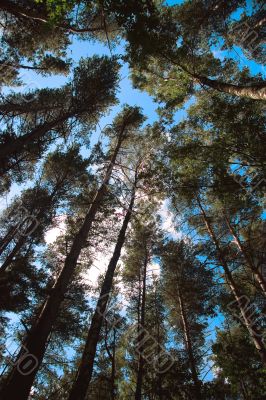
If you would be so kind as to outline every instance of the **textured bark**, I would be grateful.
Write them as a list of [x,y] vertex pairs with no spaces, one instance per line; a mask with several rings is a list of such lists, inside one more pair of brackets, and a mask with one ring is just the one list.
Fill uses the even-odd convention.
[[197,74],[189,74],[193,76],[196,81],[213,89],[217,90],[221,92],[226,93],[240,97],[245,97],[258,100],[266,100],[266,82],[259,83],[250,85],[237,85],[223,82],[218,80],[214,80]]
[[112,362],[111,379],[111,396],[112,400],[115,400],[116,396],[116,388],[115,384],[116,374],[116,331],[114,328],[113,337],[113,347]]
[[81,251],[86,241],[96,214],[103,200],[107,190],[107,186],[109,182],[114,164],[123,140],[123,131],[121,131],[118,141],[104,179],[102,184],[96,194],[85,218],[81,227],[75,237],[69,253],[65,260],[64,266],[54,286],[51,291],[50,295],[42,307],[37,320],[24,340],[23,345],[16,361],[19,362],[23,354],[27,352],[35,356],[38,362],[38,366],[28,375],[21,375],[16,366],[13,367],[0,393],[1,400],[27,400],[36,375],[44,356],[48,339],[59,312],[60,306],[63,300],[74,272]]
[[3,253],[9,244],[13,239],[15,236],[18,225],[18,224],[14,226],[11,226],[9,230],[3,238],[1,239],[0,244],[0,256]]
[[126,232],[131,216],[135,198],[135,188],[134,186],[129,207],[123,222],[112,257],[109,263],[101,290],[100,296],[98,300],[96,309],[92,318],[91,325],[87,337],[86,342],[78,372],[74,383],[70,392],[68,400],[83,400],[85,399],[92,375],[97,346],[104,317],[113,281],[115,270],[120,257],[122,248],[125,240]]
[[[143,268],[142,291],[141,303],[140,318],[140,330],[141,332],[138,338],[138,342],[141,343],[144,339],[145,318],[146,304],[146,282],[147,268],[148,260],[147,247],[146,249],[146,253]],[[135,392],[135,400],[141,400],[142,396],[143,370],[144,372],[144,359],[142,355],[143,349],[144,351],[143,344],[142,346],[138,346],[139,354],[138,367],[137,376],[137,380]]]
[[[0,10],[5,11],[19,18],[25,18],[33,20],[40,23],[49,23],[49,16],[46,14],[37,13],[35,10],[28,10],[23,7],[8,0],[1,0],[0,6]],[[66,24],[58,24],[57,27],[72,33],[80,33],[93,32],[97,32],[103,29],[102,26],[97,27],[93,28],[80,28]]]
[[[157,357],[158,361],[160,360],[161,348],[160,328],[160,319],[158,307],[157,291],[157,287],[155,285],[155,320],[157,327],[157,345],[158,343],[157,350]],[[157,375],[157,380],[158,390],[157,388],[158,394],[158,400],[163,400],[163,395],[162,380],[162,376],[159,372]]]
[[224,214],[226,222],[226,223],[231,234],[234,238],[235,242],[245,261],[247,265],[254,275],[254,276],[258,283],[265,297],[266,297],[266,283],[263,277],[263,276],[259,270],[253,263],[251,259],[248,255],[241,241],[236,232],[232,226],[225,212]]
[[195,400],[199,400],[202,398],[201,395],[201,383],[198,377],[198,375],[195,358],[194,357],[190,331],[185,308],[181,292],[179,287],[177,287],[177,293],[180,310],[181,318],[183,327],[183,331],[185,339],[185,344],[188,356],[191,372],[192,377],[194,385],[193,396]]
[[218,240],[205,212],[200,201],[199,197],[197,197],[197,202],[202,214],[203,219],[208,232],[215,246],[220,264],[223,267],[226,279],[229,286],[238,306],[245,325],[249,332],[255,346],[261,358],[264,365],[266,365],[266,349],[263,341],[259,333],[258,329],[250,319],[248,312],[245,307],[242,300],[243,296],[234,279],[223,253]]
[[111,391],[111,399],[114,400],[116,399],[116,329],[117,328],[113,327],[113,337],[112,348],[112,352],[110,351],[107,340],[108,338],[108,327],[108,323],[106,320],[105,327],[105,348],[106,350],[111,363],[111,375],[110,379]]
[[0,268],[0,276],[4,273],[10,264],[12,263],[13,259],[25,242],[26,241],[26,237],[24,236],[20,236],[16,244],[3,263]]
[[45,123],[35,128],[30,132],[13,140],[12,142],[0,145],[0,157],[10,156],[13,154],[18,153],[24,150],[24,148],[34,140],[42,137],[52,129],[61,123],[62,123],[72,116],[71,113],[66,113],[50,122]]
[[[21,233],[20,236],[16,244],[13,249],[10,253],[6,258],[4,262],[0,268],[0,276],[2,275],[9,266],[13,260],[13,259],[17,254],[27,240],[27,237],[31,236],[32,238],[36,227],[39,225],[39,222],[45,215],[46,210],[41,210],[34,218],[34,220],[21,236]],[[65,180],[67,176],[67,172],[62,179],[55,186],[50,196],[49,208],[51,208],[53,204],[55,196],[64,183],[64,178]],[[33,217],[32,216],[33,208],[29,214],[29,217]],[[20,225],[19,222],[16,227],[17,230]],[[1,255],[1,251],[0,249],[0,253]],[[24,219],[27,220],[27,218]]]

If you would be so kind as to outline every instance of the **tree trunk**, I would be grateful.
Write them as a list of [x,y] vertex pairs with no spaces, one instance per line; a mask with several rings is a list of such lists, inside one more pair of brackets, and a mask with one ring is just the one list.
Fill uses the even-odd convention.
[[65,113],[58,118],[50,122],[45,123],[35,128],[30,132],[13,140],[9,143],[4,144],[0,145],[0,157],[5,157],[13,155],[15,153],[21,153],[27,145],[31,143],[33,140],[41,138],[43,136],[52,129],[72,116],[72,113]]
[[3,274],[11,263],[12,263],[14,257],[18,252],[26,241],[26,237],[21,235],[16,244],[10,253],[6,258],[3,264],[1,265],[0,270],[0,276],[4,275]]
[[[11,263],[14,257],[25,243],[28,236],[32,235],[38,225],[40,220],[44,217],[46,212],[53,206],[55,196],[62,186],[67,176],[66,172],[63,177],[54,187],[50,195],[49,201],[49,205],[47,208],[40,211],[39,212],[30,225],[20,237],[18,241],[11,252],[6,259],[0,268],[0,277],[4,273]],[[19,222],[15,227],[15,233],[20,230],[18,228],[23,225]],[[29,212],[28,217],[32,218],[33,209]],[[27,215],[23,221],[27,221]],[[0,244],[0,255],[2,250]],[[7,246],[9,242],[5,245]],[[13,238],[11,237],[10,241]]]
[[[55,106],[57,105],[44,105],[40,107],[40,105],[38,108],[38,104],[31,102],[26,102],[21,104],[17,103],[7,102],[9,103],[0,103],[0,114],[12,114],[12,113],[21,115],[30,113],[45,112],[58,110],[61,106],[61,105]],[[0,65],[0,71],[1,69],[3,65]]]
[[68,400],[83,400],[85,399],[92,375],[94,362],[96,351],[104,316],[106,311],[108,301],[113,282],[113,278],[117,264],[119,260],[122,248],[125,240],[126,232],[131,216],[135,198],[135,185],[132,192],[130,204],[123,222],[112,257],[109,263],[101,290],[100,296],[98,300],[96,309],[92,318],[91,325],[88,333],[84,350],[78,372],[76,378],[69,395]]
[[18,227],[19,224],[14,225],[16,226],[11,226],[9,230],[5,236],[1,239],[0,244],[0,256],[3,253],[9,244],[13,239],[15,237],[16,231]]
[[41,22],[48,22],[48,15],[37,15],[36,12],[35,12],[31,10],[27,10],[23,7],[18,4],[14,4],[12,1],[6,0],[1,0],[0,9],[9,13],[17,17],[22,18],[20,17],[28,18]]
[[213,89],[217,90],[221,92],[226,93],[240,97],[245,97],[258,100],[266,100],[266,82],[259,83],[250,85],[238,85],[227,83],[221,81],[210,79],[206,77],[196,74],[190,74],[196,81]]
[[[157,353],[158,365],[160,361],[161,347],[160,328],[160,316],[158,308],[157,290],[157,286],[155,283],[155,320],[157,327]],[[158,396],[158,400],[163,400],[163,395],[162,380],[162,376],[159,372],[157,375],[157,381],[158,389],[157,387]]]
[[[145,317],[146,295],[146,282],[147,268],[148,260],[147,247],[146,250],[146,254],[143,267],[142,291],[141,311],[140,314],[140,332],[141,332],[138,337],[138,342],[141,343],[145,338],[144,339],[145,332],[144,334],[145,322]],[[138,345],[139,356],[137,376],[137,380],[135,392],[135,400],[141,400],[142,394],[143,371],[144,369],[144,359],[142,355],[144,349],[143,345],[139,346]]]
[[241,313],[244,323],[249,332],[255,346],[261,358],[264,365],[266,365],[266,349],[263,341],[257,327],[252,322],[249,315],[247,310],[244,305],[242,300],[243,296],[238,287],[232,275],[217,238],[207,217],[205,211],[202,206],[199,198],[197,195],[197,202],[202,214],[203,219],[208,232],[215,246],[217,253],[219,261],[224,270],[225,276],[228,284],[235,298],[237,304]]
[[178,285],[177,290],[178,299],[180,310],[182,323],[183,327],[183,331],[185,339],[185,345],[188,355],[188,356],[191,372],[192,377],[194,385],[193,396],[195,400],[200,400],[201,398],[201,383],[198,377],[198,373],[197,371],[196,364],[193,352],[192,342],[191,339],[189,326],[183,300],[180,290],[179,286]]
[[116,331],[114,328],[113,337],[113,347],[112,362],[111,379],[111,396],[112,400],[115,400],[116,396],[116,388],[115,384],[116,374]]
[[[40,23],[46,23],[48,24],[50,22],[49,17],[47,14],[39,14],[34,11],[30,10],[27,10],[23,7],[13,3],[12,1],[6,0],[1,0],[0,6],[0,10],[6,11],[7,12],[17,17],[18,18],[25,18],[33,20]],[[69,32],[76,33],[97,32],[101,30],[102,30],[102,26],[93,28],[77,28],[77,27],[66,24],[60,24],[56,26],[65,30]]]
[[[76,267],[77,261],[81,251],[86,241],[96,214],[104,198],[111,175],[113,167],[123,140],[123,129],[119,136],[118,141],[104,179],[102,184],[96,194],[86,216],[80,229],[74,238],[70,251],[66,257],[63,268],[58,278],[51,291],[50,295],[43,306],[36,322],[31,329],[23,343],[21,350],[17,358],[17,361],[10,373],[5,384],[0,392],[0,398],[3,400],[24,400],[28,399],[31,387],[39,367],[43,359],[47,345],[47,341],[59,312],[60,306],[63,300]],[[22,375],[17,368],[17,364],[21,358],[26,352],[32,354],[37,360],[38,364],[35,369],[26,375]]]
[[235,242],[245,261],[248,266],[254,275],[254,276],[258,283],[265,297],[266,297],[266,283],[263,277],[258,267],[257,269],[248,255],[241,241],[236,232],[232,226],[225,212],[224,214],[226,223],[231,234],[234,238]]

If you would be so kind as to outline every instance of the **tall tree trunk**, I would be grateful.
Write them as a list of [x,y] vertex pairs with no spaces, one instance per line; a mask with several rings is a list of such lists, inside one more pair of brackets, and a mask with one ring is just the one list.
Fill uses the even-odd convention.
[[[140,315],[140,333],[137,340],[140,343],[145,339],[144,334],[145,336],[144,330],[145,326],[146,296],[146,277],[147,273],[148,255],[148,250],[146,246],[145,252],[146,251],[144,263],[143,267],[142,290],[141,308]],[[137,380],[135,392],[135,400],[141,400],[142,394],[143,373],[144,369],[144,359],[142,354],[144,349],[144,345],[140,345],[139,347],[138,345],[139,357],[138,363]]]
[[30,132],[13,140],[9,143],[4,144],[0,145],[0,157],[5,157],[13,155],[15,153],[19,153],[23,151],[27,145],[31,143],[33,140],[41,138],[43,136],[52,129],[61,123],[62,123],[73,115],[70,113],[66,113],[50,122],[45,123],[36,127]]
[[109,358],[111,362],[111,375],[110,379],[111,385],[111,400],[115,400],[116,396],[116,330],[114,326],[113,328],[113,335],[112,350],[112,354],[108,346],[108,340],[107,342],[108,334],[110,331],[108,333],[108,321],[105,321],[105,348],[107,352]]
[[246,85],[237,85],[229,83],[224,82],[219,80],[211,79],[205,76],[189,71],[186,67],[171,59],[167,55],[163,54],[162,55],[169,60],[168,61],[172,62],[179,67],[191,77],[194,81],[213,89],[218,91],[240,97],[245,97],[258,100],[266,100],[266,81],[259,82],[254,84]]
[[226,93],[240,97],[245,97],[258,100],[266,100],[266,82],[259,83],[250,85],[238,85],[227,83],[217,80],[212,79],[196,74],[190,74],[196,81],[213,89],[217,90],[221,92]]
[[18,227],[19,224],[14,225],[16,226],[11,226],[9,230],[3,238],[1,239],[0,244],[0,256],[3,253],[9,244],[13,239],[15,237],[16,231]]
[[113,332],[113,348],[112,361],[111,380],[111,396],[112,400],[115,400],[116,396],[116,387],[115,383],[116,375],[116,329],[114,329]]
[[122,248],[125,240],[126,232],[131,216],[134,204],[135,196],[135,185],[132,190],[131,201],[120,230],[113,254],[108,266],[97,304],[96,309],[92,318],[91,325],[87,337],[86,342],[81,361],[76,378],[69,395],[68,400],[83,400],[85,399],[92,375],[97,346],[104,317],[106,310],[109,297],[112,286],[115,270],[120,257]]
[[[157,349],[157,353],[158,365],[160,362],[161,346],[160,327],[160,317],[158,308],[157,289],[157,285],[155,282],[155,320],[157,327]],[[157,376],[157,382],[158,386],[157,390],[158,394],[158,400],[163,400],[163,394],[162,381],[162,377],[161,373],[158,373]]]
[[202,214],[203,219],[208,232],[215,246],[217,253],[218,258],[220,263],[224,270],[225,276],[228,284],[233,294],[242,316],[245,325],[249,332],[255,346],[261,358],[264,365],[266,365],[266,349],[263,341],[257,327],[252,322],[249,315],[248,311],[243,303],[243,296],[238,287],[235,281],[225,258],[223,251],[220,246],[219,242],[214,232],[207,216],[204,209],[198,196],[196,196],[197,202]]
[[266,297],[266,283],[261,272],[260,271],[258,267],[257,269],[248,255],[242,243],[235,230],[231,224],[225,212],[224,214],[226,223],[231,234],[234,238],[235,242],[245,261],[249,268],[252,272],[260,287],[265,297]]
[[[34,219],[30,225],[20,237],[13,249],[7,257],[4,262],[0,268],[0,276],[4,274],[4,273],[11,263],[16,255],[19,251],[26,241],[28,236],[32,235],[39,224],[39,222],[45,215],[47,210],[48,210],[53,206],[55,197],[62,186],[67,176],[67,172],[63,177],[54,187],[50,195],[48,205],[46,209],[43,209],[37,213],[36,218],[32,215],[34,208],[29,212],[28,216]],[[18,222],[15,229],[15,233],[22,224]],[[23,221],[27,221],[27,215]],[[0,255],[1,253],[1,244],[0,246]]]
[[191,373],[194,385],[193,396],[195,400],[199,400],[202,398],[201,395],[201,383],[199,379],[195,360],[193,352],[192,342],[191,339],[189,325],[183,300],[179,286],[177,286],[177,293],[180,310],[181,318],[183,327],[183,331],[185,339],[185,346],[187,351],[191,372]]
[[[34,10],[27,10],[22,6],[15,4],[9,0],[1,0],[0,5],[0,9],[9,13],[19,18],[25,18],[33,20],[40,23],[49,23],[50,21],[49,17],[47,13],[43,14],[39,13]],[[77,33],[96,32],[102,30],[102,26],[93,28],[88,28],[80,29],[77,27],[66,24],[60,24],[56,26],[72,33]]]
[[[44,105],[38,107],[38,103],[26,102],[21,104],[17,103],[13,103],[10,101],[11,102],[4,103],[0,103],[0,114],[17,114],[21,115],[33,112],[45,112],[58,110],[61,106],[62,105],[48,105],[44,106]],[[0,65],[0,69],[5,65]]]
[[26,237],[24,236],[20,236],[17,242],[12,250],[6,258],[0,268],[0,276],[4,275],[3,274],[11,263],[12,263],[13,259],[18,252],[26,241]]
[[[58,278],[42,308],[36,322],[31,329],[24,341],[16,361],[16,365],[12,369],[5,384],[0,392],[0,398],[3,400],[25,400],[29,397],[30,390],[39,367],[43,359],[46,348],[48,338],[51,332],[59,312],[60,306],[63,300],[76,267],[77,261],[81,251],[86,241],[96,214],[102,202],[107,191],[107,186],[109,182],[115,161],[122,143],[124,130],[121,130],[113,155],[106,172],[103,182],[97,192],[88,211],[81,227],[74,238],[70,251],[66,257],[63,268]],[[38,366],[27,375],[21,375],[16,366],[26,352],[32,354],[38,360]]]

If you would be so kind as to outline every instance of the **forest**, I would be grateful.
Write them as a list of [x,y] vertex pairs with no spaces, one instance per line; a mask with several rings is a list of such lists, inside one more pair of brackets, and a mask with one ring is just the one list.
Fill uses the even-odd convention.
[[265,67],[266,7],[262,0],[0,0],[0,380],[0,400],[266,400],[266,116],[265,111],[266,89]]

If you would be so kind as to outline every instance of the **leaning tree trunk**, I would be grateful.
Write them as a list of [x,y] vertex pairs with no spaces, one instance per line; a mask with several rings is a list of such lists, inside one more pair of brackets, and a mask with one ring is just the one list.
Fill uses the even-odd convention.
[[18,4],[16,4],[12,1],[8,0],[1,0],[0,7],[0,9],[9,13],[19,18],[28,18],[41,22],[48,22],[49,16],[45,14],[41,15],[37,15],[35,11],[28,10]]
[[185,339],[185,345],[188,355],[189,362],[193,381],[194,384],[193,397],[196,400],[200,400],[201,398],[201,383],[199,379],[193,350],[190,332],[188,321],[183,300],[179,286],[178,285],[177,290],[178,302],[179,304],[182,323],[183,327],[183,331]]
[[20,237],[12,250],[8,255],[3,263],[0,268],[0,276],[3,275],[3,274],[12,262],[15,256],[19,251],[24,244],[26,240],[26,237],[24,236],[20,236]]
[[14,238],[16,234],[17,229],[19,225],[20,224],[16,224],[16,225],[10,227],[9,231],[6,234],[0,241],[0,255],[3,253],[10,243]]
[[[40,223],[41,219],[45,216],[48,210],[52,207],[54,203],[54,199],[56,195],[62,186],[64,180],[67,176],[67,172],[62,179],[55,186],[52,192],[49,197],[48,207],[38,212],[34,219],[27,229],[22,234],[18,232],[20,236],[17,242],[12,250],[6,258],[0,268],[0,276],[3,275],[12,262],[14,258],[25,243],[28,236],[33,236],[34,231]],[[13,237],[15,237],[16,231],[19,231],[18,227],[22,228],[21,223],[18,223],[13,230],[15,231]],[[32,209],[28,216],[32,218]],[[0,243],[0,255],[3,251]],[[27,220],[27,216],[24,221]],[[8,242],[6,246],[7,247],[9,242]],[[12,236],[10,240],[12,240]]]
[[[137,339],[138,343],[141,343],[145,340],[145,330],[144,332],[145,324],[146,299],[146,281],[147,269],[148,259],[147,248],[144,250],[146,251],[144,263],[143,268],[142,291],[141,311],[140,314],[140,333]],[[142,354],[144,350],[144,348],[143,344],[139,345],[141,346],[138,345],[139,357],[138,363],[137,380],[135,392],[135,400],[141,400],[142,396],[143,370],[144,372],[144,359]]]
[[[30,10],[13,2],[9,0],[1,0],[0,5],[0,9],[9,13],[15,16],[20,19],[25,18],[41,23],[50,24],[50,19],[47,13],[42,14],[34,11],[36,10]],[[84,28],[80,28],[64,23],[62,24],[56,25],[57,27],[65,30],[72,33],[76,33],[97,32],[103,30],[102,24],[98,27]]]
[[[25,339],[16,361],[15,365],[12,369],[0,393],[1,400],[27,400],[36,375],[44,356],[48,339],[59,312],[60,306],[63,300],[76,267],[77,261],[81,251],[86,241],[96,214],[101,205],[107,191],[107,188],[116,159],[123,140],[123,131],[121,131],[118,141],[104,179],[102,184],[95,196],[81,227],[75,237],[69,253],[66,257],[63,268],[48,298],[44,304],[39,314],[38,318]],[[17,365],[27,353],[32,354],[37,360],[38,364],[35,369],[26,375],[21,375],[17,367]]]
[[69,395],[68,400],[85,400],[92,375],[97,346],[104,317],[106,310],[109,297],[112,286],[115,270],[120,257],[122,248],[125,240],[126,232],[131,216],[135,198],[135,185],[132,192],[130,204],[123,222],[112,257],[109,263],[95,311],[91,323],[82,357],[78,372],[76,378]]
[[203,219],[208,232],[215,246],[217,253],[219,261],[224,270],[225,276],[228,284],[235,299],[246,327],[249,332],[255,346],[261,358],[264,365],[266,365],[266,349],[258,328],[251,319],[248,311],[243,303],[243,296],[238,287],[234,279],[223,253],[217,238],[214,232],[207,216],[201,204],[199,197],[197,195],[197,202],[202,214]]
[[70,113],[66,113],[50,122],[47,122],[35,128],[30,132],[13,140],[9,143],[1,144],[0,147],[0,157],[4,158],[10,156],[14,154],[20,153],[25,150],[25,147],[30,144],[33,140],[41,138],[51,130],[61,123],[62,123],[73,115]]
[[262,274],[259,269],[255,266],[250,258],[247,253],[242,243],[235,230],[232,226],[226,214],[224,213],[226,223],[231,234],[234,238],[235,242],[245,261],[258,283],[265,297],[266,297],[266,283]]
[[258,100],[266,100],[266,82],[260,82],[256,84],[248,85],[237,85],[223,82],[218,80],[214,80],[197,74],[190,74],[195,80],[201,84],[224,93],[226,93],[240,97],[245,97]]

